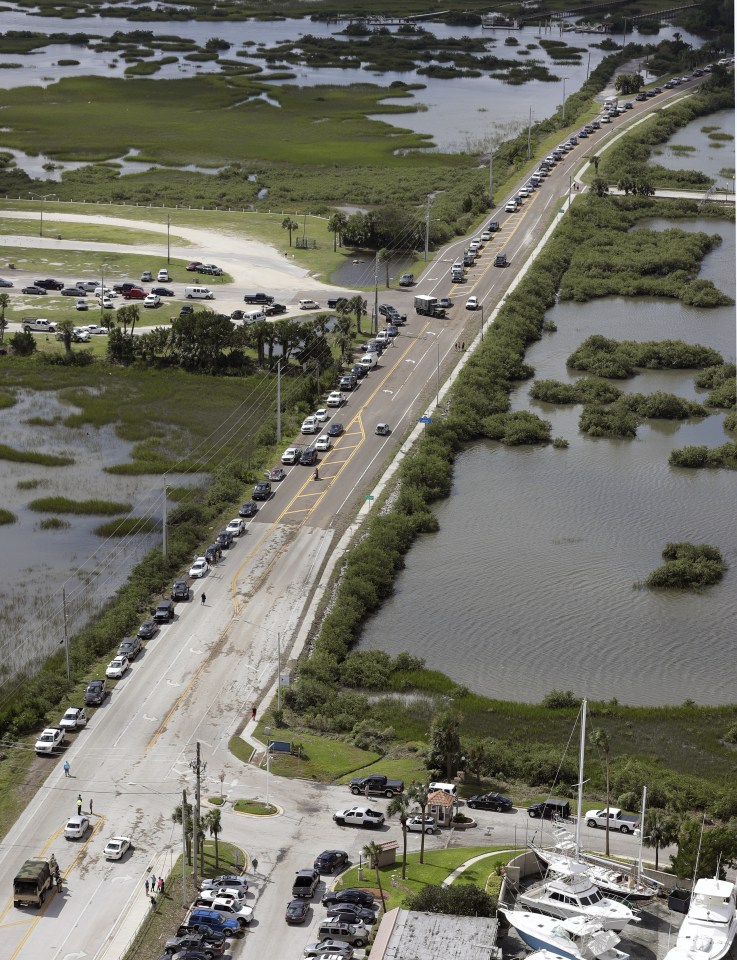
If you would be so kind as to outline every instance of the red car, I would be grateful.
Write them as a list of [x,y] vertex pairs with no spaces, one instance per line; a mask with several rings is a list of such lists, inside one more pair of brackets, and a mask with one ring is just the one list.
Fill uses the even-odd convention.
[[133,299],[136,300],[143,300],[146,296],[146,292],[142,289],[138,287],[133,287],[123,292],[123,298],[127,300]]
[[197,272],[202,265],[203,265],[201,261],[193,261],[188,263],[185,270],[192,272]]

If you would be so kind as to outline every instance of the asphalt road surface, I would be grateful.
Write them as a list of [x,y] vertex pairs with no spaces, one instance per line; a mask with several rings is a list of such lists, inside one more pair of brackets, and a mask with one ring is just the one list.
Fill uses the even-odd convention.
[[[333,419],[344,423],[345,433],[320,463],[320,481],[313,481],[310,468],[294,467],[220,564],[194,586],[191,602],[177,604],[177,618],[153,639],[109,699],[65,751],[73,776],[65,779],[60,762],[49,761],[49,777],[6,838],[0,852],[0,888],[7,894],[0,913],[0,956],[7,960],[59,960],[73,957],[118,956],[149,907],[142,888],[148,872],[165,875],[181,847],[180,833],[170,817],[185,788],[192,797],[194,780],[190,766],[198,740],[207,765],[203,796],[219,794],[221,781],[229,797],[266,796],[266,772],[234,760],[227,745],[276,679],[278,648],[284,663],[298,645],[309,607],[342,532],[423,410],[432,405],[439,384],[463,357],[455,343],[465,340],[467,350],[480,330],[483,312],[463,309],[467,295],[480,296],[486,321],[527,257],[562,209],[586,156],[646,112],[670,99],[667,94],[641,105],[571,152],[517,214],[490,214],[503,225],[469,274],[468,282],[452,289],[449,267],[466,242],[460,240],[443,250],[416,288],[386,297],[411,318],[396,342]],[[271,779],[270,794],[284,810],[278,818],[252,820],[224,810],[225,837],[242,844],[259,863],[254,892],[255,920],[246,937],[272,956],[297,957],[324,911],[316,904],[305,927],[288,928],[282,919],[295,870],[308,865],[323,847],[344,847],[355,861],[368,838],[364,832],[334,826],[332,812],[350,801],[346,788]],[[12,907],[12,877],[26,857],[55,853],[64,877],[64,892],[49,899],[41,910]],[[524,814],[479,813],[480,831],[428,838],[428,847],[485,842],[503,846],[525,843],[534,823]],[[65,842],[62,828],[76,809],[77,794],[94,799],[93,830],[85,841]],[[455,305],[444,322],[415,316],[410,299],[418,292],[454,296]],[[121,862],[105,862],[101,852],[109,836],[129,835],[135,847]],[[636,840],[614,835],[612,852],[634,854]],[[585,833],[584,846],[602,850],[604,832]],[[506,253],[512,266],[501,270],[490,265],[499,249]],[[390,438],[376,437],[373,426],[383,420],[393,427]],[[399,837],[399,824],[390,824],[381,836]],[[411,836],[410,850],[419,846],[419,835]]]

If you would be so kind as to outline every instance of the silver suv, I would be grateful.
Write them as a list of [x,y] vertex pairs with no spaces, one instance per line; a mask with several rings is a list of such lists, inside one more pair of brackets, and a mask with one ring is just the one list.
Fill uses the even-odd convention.
[[328,920],[320,924],[318,931],[318,936],[322,939],[328,938],[345,942],[357,947],[362,947],[368,942],[370,933],[369,929],[362,924],[353,924]]

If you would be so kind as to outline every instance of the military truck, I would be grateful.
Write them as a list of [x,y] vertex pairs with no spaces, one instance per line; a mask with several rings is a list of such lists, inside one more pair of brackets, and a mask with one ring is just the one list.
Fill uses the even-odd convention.
[[53,892],[55,887],[61,890],[61,876],[58,864],[53,854],[50,858],[33,858],[26,860],[15,877],[13,883],[13,900],[15,908],[24,905],[35,905],[40,909],[44,902],[48,891]]

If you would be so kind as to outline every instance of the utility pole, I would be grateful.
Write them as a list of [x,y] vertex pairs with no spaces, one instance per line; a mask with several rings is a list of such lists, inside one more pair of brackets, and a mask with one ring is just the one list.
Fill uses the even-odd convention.
[[527,160],[529,161],[531,158],[531,135],[532,113],[532,108],[530,105],[529,112],[528,137],[527,150]]
[[167,215],[167,264],[171,263],[170,262],[170,215]]
[[277,392],[276,415],[277,424],[276,427],[276,437],[277,443],[281,443],[281,358],[277,362]]
[[65,586],[62,590],[63,616],[64,640],[66,664],[66,672],[67,680],[70,680],[70,669],[69,646],[67,612]]
[[277,631],[277,643],[278,665],[277,690],[277,709],[281,710],[281,698],[280,694],[281,688],[281,643],[280,632]]
[[493,208],[493,146],[490,152],[489,165],[489,203]]
[[566,106],[566,89],[565,85],[568,78],[564,77],[563,80],[563,93],[562,116],[562,122],[565,126]]
[[183,790],[182,797],[182,863],[183,867],[182,871],[183,885],[183,901],[182,906],[186,909],[189,904],[187,893],[187,872],[186,867],[187,837],[187,797],[186,790]]
[[195,799],[193,810],[193,869],[192,874],[195,887],[198,883],[198,866],[200,817],[201,774],[205,772],[207,764],[201,763],[200,754],[200,744],[197,740],[196,747],[196,759],[190,762],[190,767],[194,771],[196,776]]
[[378,332],[378,281],[379,259],[379,253],[377,250],[375,262],[375,287],[374,310],[374,321],[373,328],[374,336],[376,336]]
[[163,503],[162,524],[163,537],[162,540],[162,554],[165,559],[168,551],[167,536],[167,526],[168,522],[167,511],[167,496],[168,488],[165,484],[164,489]]
[[427,200],[426,214],[425,233],[424,259],[426,262],[428,258],[429,246],[430,216],[431,200],[431,195],[428,195]]

